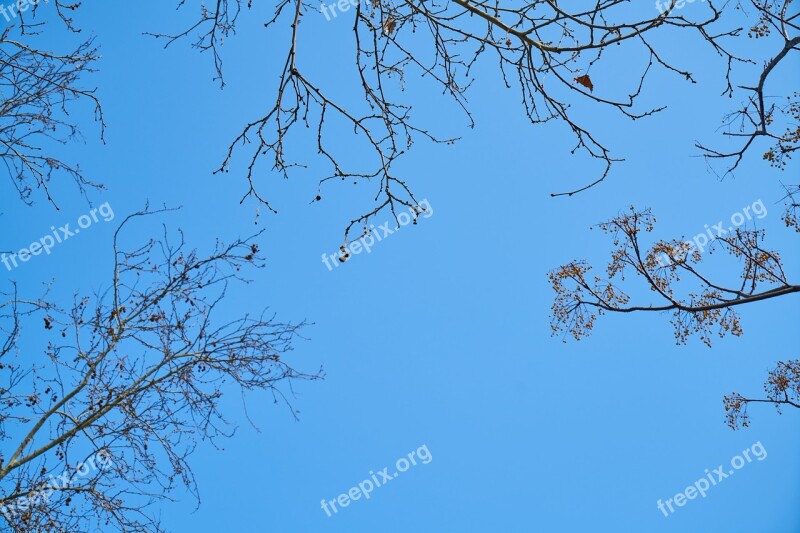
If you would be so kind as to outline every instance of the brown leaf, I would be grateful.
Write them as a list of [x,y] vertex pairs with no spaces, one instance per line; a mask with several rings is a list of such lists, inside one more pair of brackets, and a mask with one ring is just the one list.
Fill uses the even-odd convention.
[[383,30],[386,35],[390,35],[394,30],[396,26],[396,22],[391,15],[384,20],[383,25]]
[[591,91],[589,92],[593,91],[593,84],[588,74],[583,75],[575,78],[574,80],[578,83],[586,87]]

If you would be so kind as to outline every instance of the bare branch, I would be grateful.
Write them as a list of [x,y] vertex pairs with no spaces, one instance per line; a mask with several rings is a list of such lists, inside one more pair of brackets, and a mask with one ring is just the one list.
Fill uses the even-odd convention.
[[[76,294],[74,303],[66,310],[45,299],[25,302],[12,293],[0,308],[0,331],[5,337],[0,362],[0,440],[8,442],[11,452],[0,459],[0,514],[14,531],[87,531],[101,524],[104,531],[163,531],[149,511],[150,506],[180,485],[197,494],[189,457],[201,440],[213,443],[232,435],[235,429],[222,412],[223,397],[232,393],[267,392],[271,399],[291,407],[292,381],[318,379],[322,375],[297,372],[286,360],[305,322],[295,324],[278,321],[267,311],[227,319],[219,309],[231,284],[248,283],[240,274],[241,269],[262,266],[254,238],[238,239],[229,244],[219,243],[206,255],[187,249],[180,233],[176,241],[165,231],[164,237],[123,251],[119,231],[115,238],[115,270],[110,289],[87,297]],[[103,466],[87,472],[86,461],[98,455]],[[26,353],[18,355],[14,348],[24,333]],[[31,357],[38,338],[45,358]],[[64,474],[68,480],[52,488],[52,479]],[[147,209],[133,217],[153,213]]]

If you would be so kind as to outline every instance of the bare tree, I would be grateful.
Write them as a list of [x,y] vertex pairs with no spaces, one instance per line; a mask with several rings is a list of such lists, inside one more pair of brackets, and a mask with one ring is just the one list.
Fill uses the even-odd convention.
[[[298,48],[303,41],[302,18],[317,10],[304,0],[281,0],[266,25],[270,30],[284,23],[291,31],[273,100],[233,139],[217,172],[228,172],[241,161],[248,185],[246,196],[275,211],[259,184],[264,159],[281,175],[288,176],[292,168],[304,165],[301,159],[287,153],[287,139],[300,123],[316,132],[316,151],[329,167],[329,174],[320,178],[316,202],[323,198],[323,187],[340,180],[375,183],[375,204],[346,225],[345,242],[355,227],[368,227],[370,218],[385,209],[410,208],[419,205],[406,179],[393,170],[394,163],[420,138],[439,143],[453,143],[457,137],[441,136],[412,117],[406,85],[429,89],[432,83],[464,112],[466,126],[473,127],[467,96],[476,66],[484,60],[497,61],[499,76],[507,87],[515,88],[524,112],[532,123],[562,122],[575,139],[574,149],[601,163],[597,176],[553,196],[575,194],[603,181],[617,160],[601,138],[603,133],[589,131],[573,108],[580,101],[616,109],[624,118],[639,119],[663,109],[667,105],[640,109],[636,102],[646,89],[646,80],[654,68],[661,68],[694,82],[691,71],[669,59],[669,51],[657,48],[655,37],[668,31],[674,39],[694,34],[704,41],[728,64],[724,94],[732,95],[740,85],[731,80],[736,64],[757,62],[761,57],[736,57],[726,46],[743,33],[741,12],[747,13],[749,36],[781,43],[775,55],[769,58],[757,83],[740,88],[751,93],[743,108],[725,119],[729,126],[739,120],[742,131],[727,134],[746,137],[743,154],[757,137],[771,138],[776,144],[763,155],[779,166],[795,149],[798,131],[789,125],[784,133],[774,133],[777,115],[797,118],[797,97],[784,104],[769,104],[764,91],[771,73],[798,45],[796,18],[791,0],[771,4],[763,0],[724,2],[719,9],[713,0],[693,6],[691,11],[675,8],[676,0],[666,0],[658,7],[635,5],[623,0],[599,0],[586,6],[566,7],[553,0],[525,0],[502,6],[483,0],[449,0],[430,2],[354,2],[351,47],[354,63],[351,75],[352,92],[363,95],[362,105],[349,107],[330,96],[329,82],[318,80],[307,68]],[[237,22],[253,1],[231,0],[191,3],[180,0],[177,7],[194,6],[200,14],[188,27],[173,33],[150,33],[165,40],[165,47],[187,38],[195,48],[212,54],[216,78],[223,82],[222,43],[235,34]],[[349,162],[330,145],[331,131],[346,125],[369,146],[374,157]],[[628,91],[615,95],[595,84],[594,73],[607,74],[613,70],[626,78]],[[642,59],[639,68],[620,69],[612,50],[619,45]],[[79,5],[58,2],[58,13],[70,28],[75,28],[67,14]],[[739,157],[740,153],[724,153],[697,144],[709,158]],[[62,84],[70,97],[84,97],[91,92],[77,90],[72,84]],[[39,172],[33,182],[40,186],[47,173]],[[58,168],[73,171],[73,167],[59,162]]]
[[[737,309],[742,305],[800,293],[799,280],[790,280],[786,274],[780,252],[765,246],[766,232],[757,228],[741,228],[731,231],[715,226],[708,232],[708,250],[722,252],[728,263],[739,263],[738,278],[714,274],[719,265],[709,266],[697,245],[682,238],[646,242],[646,236],[655,230],[655,218],[649,209],[631,208],[597,227],[613,237],[613,247],[604,274],[595,274],[591,265],[583,260],[575,260],[550,272],[549,279],[555,293],[551,325],[554,333],[579,339],[590,334],[600,316],[606,313],[670,313],[677,343],[684,344],[690,336],[696,335],[709,347],[713,335],[741,335],[743,330]],[[724,137],[742,140],[740,147],[732,151],[720,151],[699,143],[695,144],[709,162],[722,161],[727,164],[725,174],[733,172],[759,140],[769,143],[762,157],[778,169],[784,170],[800,142],[800,93],[795,91],[776,97],[768,88],[777,71],[788,68],[788,60],[800,45],[797,6],[789,0],[774,2],[754,0],[725,5],[747,12],[753,21],[747,34],[750,39],[766,39],[775,44],[775,54],[766,59],[756,83],[735,87],[731,83],[731,58],[729,54],[728,86],[722,94],[733,97],[737,88],[747,93],[741,108],[724,118]],[[751,402],[770,402],[776,405],[796,405],[796,364],[781,362],[766,384],[767,400],[748,399],[736,394],[724,397],[728,423],[733,429],[750,424],[745,407]],[[800,232],[796,183],[786,186],[786,209],[782,217],[788,229]],[[636,288],[637,281],[648,297],[644,298]],[[753,64],[756,58],[745,58]]]
[[[244,282],[240,269],[262,266],[253,238],[217,244],[208,255],[186,249],[182,236],[153,240],[127,251],[120,248],[120,230],[141,212],[127,218],[115,235],[113,276],[108,290],[85,296],[77,294],[66,310],[46,296],[27,301],[12,292],[0,306],[0,384],[0,442],[4,442],[0,467],[0,514],[8,529],[18,532],[49,531],[163,531],[148,507],[181,485],[197,495],[189,457],[202,440],[213,443],[234,433],[221,407],[225,396],[239,389],[244,399],[248,391],[269,394],[273,401],[288,404],[292,381],[317,378],[321,375],[297,372],[285,359],[305,323],[283,323],[267,312],[230,319],[220,316],[229,284]],[[45,357],[32,357],[40,348]]]
[[[375,206],[352,220],[345,230],[345,242],[354,226],[368,226],[369,219],[382,210],[418,205],[406,180],[393,171],[393,163],[419,139],[448,144],[457,139],[439,136],[412,118],[405,89],[412,84],[433,84],[464,112],[467,126],[474,126],[466,97],[479,61],[497,61],[498,75],[509,89],[515,87],[524,112],[532,123],[562,122],[575,139],[574,149],[601,163],[597,176],[574,188],[553,196],[572,195],[604,181],[616,159],[600,137],[602,133],[589,131],[572,109],[578,101],[608,107],[635,121],[666,107],[638,109],[637,101],[653,68],[661,68],[694,82],[691,71],[670,61],[668,50],[659,50],[654,37],[668,31],[675,39],[687,33],[701,37],[727,64],[726,93],[734,94],[733,70],[737,64],[757,62],[757,57],[740,58],[727,50],[726,43],[740,36],[743,26],[724,29],[723,9],[739,12],[729,1],[721,9],[712,1],[693,6],[692,11],[676,9],[674,1],[668,0],[658,9],[621,0],[600,0],[584,6],[567,7],[554,0],[531,0],[502,5],[484,0],[462,0],[353,3],[352,30],[351,51],[354,59],[349,92],[363,96],[363,106],[349,107],[329,96],[328,81],[315,79],[301,55],[303,17],[317,10],[302,0],[282,0],[265,26],[288,25],[291,29],[281,73],[266,111],[249,122],[229,146],[218,172],[228,172],[241,159],[248,185],[247,194],[274,211],[258,183],[261,174],[259,162],[266,159],[273,169],[286,178],[301,161],[287,154],[287,139],[300,123],[316,132],[316,150],[330,168],[330,174],[320,178],[317,202],[322,198],[323,187],[334,181],[376,182]],[[220,0],[210,7],[201,2],[200,18],[183,32],[155,34],[169,45],[191,34],[195,48],[212,53],[217,76],[223,78],[220,43],[235,32],[235,24],[246,4],[240,0]],[[345,124],[372,149],[372,163],[346,161],[328,142],[332,131]],[[760,16],[773,24],[780,22],[785,33],[794,29],[794,15],[787,13],[792,2],[784,1],[782,10],[753,0]],[[595,85],[594,73],[610,69],[628,81],[628,92],[616,96]],[[619,45],[642,58],[639,68],[620,67],[610,49]],[[774,63],[794,49],[791,39]],[[767,65],[765,77],[775,68]]]
[[[101,106],[94,90],[83,87],[83,79],[93,71],[98,54],[92,38],[84,40],[72,50],[58,52],[39,48],[34,43],[43,23],[35,21],[37,11],[44,4],[32,4],[33,10],[14,13],[14,22],[0,34],[0,157],[20,198],[27,203],[34,201],[34,191],[39,190],[52,204],[57,206],[49,188],[51,180],[59,174],[74,180],[82,193],[87,188],[100,188],[100,184],[90,181],[82,172],[79,165],[67,162],[53,150],[53,146],[81,138],[81,130],[75,109],[77,101],[88,101],[100,126],[101,139],[105,126]],[[71,32],[79,33],[69,15],[80,4],[68,4],[60,0],[51,3],[58,17]],[[8,8],[4,8],[4,15],[10,18]]]
[[[795,91],[780,98],[770,95],[767,91],[768,80],[789,55],[800,47],[800,27],[797,23],[799,14],[790,12],[793,5],[791,0],[776,2],[764,0],[754,0],[750,3],[757,14],[757,21],[749,28],[748,37],[755,39],[765,39],[775,35],[776,53],[766,63],[755,85],[740,87],[749,93],[741,108],[724,118],[725,136],[743,140],[741,148],[731,152],[722,152],[698,143],[697,147],[701,149],[708,160],[733,160],[725,173],[729,173],[737,168],[746,153],[758,139],[764,138],[773,144],[761,156],[776,168],[784,169],[788,160],[800,146],[800,92]],[[729,86],[724,94],[733,95],[733,88]],[[737,7],[744,9],[744,2],[738,2]]]
[[[354,1],[350,44],[354,62],[349,92],[363,96],[363,106],[349,107],[333,98],[325,81],[316,79],[301,56],[303,17],[313,11],[304,0],[281,0],[266,27],[286,24],[291,30],[273,99],[232,141],[217,172],[228,172],[242,160],[248,188],[243,200],[251,196],[274,212],[259,183],[262,159],[284,177],[303,162],[287,154],[288,139],[299,123],[315,132],[317,152],[330,167],[330,174],[320,178],[315,202],[322,200],[323,188],[333,181],[376,182],[375,206],[351,220],[343,233],[346,245],[354,228],[367,230],[371,218],[386,208],[394,214],[396,205],[414,208],[418,203],[407,181],[395,172],[392,165],[420,138],[447,144],[457,139],[440,137],[413,119],[405,88],[423,77],[463,111],[469,128],[474,125],[466,96],[479,60],[496,60],[499,74],[507,88],[515,88],[526,116],[534,125],[553,121],[563,123],[576,141],[572,153],[580,152],[601,163],[600,175],[554,196],[570,196],[602,183],[617,160],[596,131],[587,130],[573,108],[578,101],[613,109],[635,121],[664,109],[667,104],[643,109],[636,102],[647,90],[647,77],[656,67],[695,82],[690,69],[671,60],[669,50],[660,49],[655,37],[668,32],[673,39],[696,36],[713,50],[727,66],[722,95],[732,97],[746,94],[741,108],[724,117],[724,137],[742,139],[742,146],[729,153],[695,143],[708,162],[731,161],[725,172],[735,171],[745,154],[761,140],[770,143],[761,157],[783,170],[800,142],[800,100],[796,92],[775,97],[770,88],[775,73],[785,68],[800,44],[797,4],[790,1],[745,0],[691,5],[692,10],[678,8],[674,0],[657,3],[658,9],[620,0],[600,0],[584,5],[567,6],[554,0],[524,0],[503,4],[482,0],[447,0],[428,2]],[[649,246],[641,239],[654,228],[655,220],[649,210],[633,208],[598,227],[615,238],[606,276],[594,276],[586,261],[574,261],[551,272],[550,280],[556,293],[552,325],[555,334],[569,334],[578,339],[589,334],[602,313],[671,312],[676,341],[682,344],[695,333],[709,346],[713,334],[742,334],[737,306],[800,292],[799,282],[787,278],[779,251],[766,248],[764,230],[742,228],[714,239],[710,246],[741,263],[740,279],[718,279],[699,264],[704,257],[681,239],[661,240]],[[223,76],[219,44],[235,32],[235,24],[246,4],[240,0],[219,0],[213,8],[202,7],[199,21],[178,34],[155,34],[169,45],[192,33],[195,47],[212,53],[217,76]],[[331,131],[344,123],[372,149],[372,166],[348,162],[330,146]],[[766,57],[734,55],[733,44],[744,38],[765,40],[775,51]],[[642,281],[656,300],[631,304],[625,276]],[[627,93],[614,95],[597,83],[608,68],[627,83]],[[796,184],[790,184],[785,219],[787,226],[798,229]],[[618,45],[643,58],[638,70],[627,62],[622,69],[611,50]],[[737,78],[737,65],[762,65],[758,79],[742,83]]]
[[[669,101],[651,108],[639,105],[639,98],[649,91],[648,77],[657,68],[695,83],[687,59],[673,60],[656,38],[697,36],[727,65],[723,95],[747,94],[741,108],[725,118],[726,136],[740,138],[744,144],[732,153],[697,144],[708,160],[732,161],[727,171],[734,170],[746,152],[762,140],[770,144],[761,157],[784,169],[800,139],[798,93],[772,97],[769,83],[799,48],[796,6],[791,0],[719,2],[711,0],[678,10],[675,0],[665,0],[658,9],[624,0],[597,0],[585,5],[567,6],[556,0],[521,0],[502,5],[484,0],[384,1],[354,2],[351,16],[352,32],[348,43],[353,59],[349,92],[364,99],[349,105],[332,96],[331,81],[318,79],[302,57],[303,18],[316,10],[303,0],[280,0],[265,27],[274,33],[281,25],[290,32],[282,50],[284,60],[271,95],[224,151],[217,172],[241,172],[247,181],[245,196],[275,212],[260,182],[269,169],[286,178],[305,161],[289,152],[289,137],[309,128],[316,153],[329,169],[319,177],[315,201],[321,201],[326,188],[340,181],[371,184],[375,191],[374,202],[348,223],[344,232],[345,244],[367,232],[372,219],[381,212],[420,206],[407,179],[396,171],[396,162],[420,139],[445,145],[458,138],[440,134],[413,116],[410,86],[418,92],[434,87],[462,111],[467,128],[474,125],[467,94],[479,64],[496,61],[498,78],[519,98],[521,110],[533,124],[557,122],[573,137],[573,153],[579,153],[598,163],[596,174],[577,184],[567,184],[552,196],[570,196],[602,183],[619,158],[597,132],[585,126],[576,104],[613,109],[626,119],[637,120],[663,110]],[[713,333],[742,333],[737,306],[798,292],[797,281],[786,278],[779,252],[765,247],[763,230],[742,229],[715,241],[713,245],[742,263],[741,280],[719,280],[700,268],[701,255],[687,250],[680,239],[660,241],[649,247],[638,239],[654,228],[650,211],[634,208],[600,227],[616,237],[607,277],[591,278],[586,262],[574,261],[550,274],[556,292],[553,331],[585,336],[603,312],[671,311],[678,343],[696,333],[708,344]],[[90,184],[76,168],[44,156],[37,140],[49,135],[65,141],[78,133],[65,114],[67,104],[85,98],[94,103],[102,129],[102,117],[94,92],[80,89],[79,81],[97,56],[90,42],[72,55],[44,54],[6,36],[2,47],[14,52],[2,67],[9,96],[2,120],[8,120],[5,160],[21,196],[28,200],[34,187],[46,190],[54,170],[67,171],[82,187]],[[167,46],[185,39],[212,56],[216,79],[223,81],[222,43],[235,35],[237,23],[253,1],[221,0],[212,3],[179,1],[178,7],[194,6],[200,15],[181,31],[154,33]],[[330,136],[344,125],[366,144],[371,155],[352,162],[334,148]],[[630,296],[616,281],[631,271],[650,288],[659,301],[629,304]],[[767,57],[736,56],[731,44],[747,38],[766,40],[773,49]],[[737,80],[737,65],[764,63],[757,80]],[[623,79],[626,89],[614,95],[598,81],[610,72]],[[616,46],[641,63],[620,70]],[[73,30],[69,13],[78,5],[57,3],[59,17]],[[797,229],[797,202],[790,200],[786,216],[787,224]]]

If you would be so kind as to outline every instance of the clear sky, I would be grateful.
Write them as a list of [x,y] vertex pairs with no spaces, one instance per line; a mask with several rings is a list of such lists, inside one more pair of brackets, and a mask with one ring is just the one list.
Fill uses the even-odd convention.
[[[468,96],[478,125],[469,131],[464,117],[410,77],[406,87],[417,118],[444,135],[464,135],[453,147],[418,143],[397,167],[420,198],[428,198],[433,215],[401,230],[332,272],[323,265],[320,255],[337,251],[345,223],[368,208],[373,189],[344,183],[325,189],[323,201],[311,204],[323,166],[300,141],[293,148],[310,166],[285,180],[262,169],[261,190],[274,199],[280,214],[260,216],[261,243],[268,265],[249,286],[231,293],[229,316],[268,307],[286,321],[313,321],[290,358],[295,367],[312,372],[323,366],[326,380],[297,384],[292,402],[301,420],[266,396],[251,396],[248,410],[259,429],[249,426],[237,396],[230,400],[231,417],[241,428],[222,450],[202,445],[193,459],[202,505],[182,493],[158,508],[165,527],[175,532],[548,531],[792,533],[800,530],[800,419],[794,411],[778,416],[772,407],[751,408],[752,427],[735,433],[725,426],[722,396],[734,390],[757,395],[774,362],[798,356],[798,298],[784,298],[742,307],[744,337],[715,340],[712,350],[695,339],[676,347],[667,315],[605,316],[591,337],[576,344],[550,336],[548,271],[575,258],[606,261],[611,242],[591,227],[630,205],[652,208],[658,219],[656,238],[693,235],[761,199],[769,212],[758,224],[768,230],[771,245],[783,251],[788,274],[800,278],[800,251],[781,221],[780,181],[797,182],[797,164],[781,175],[752,153],[733,178],[718,179],[697,155],[694,140],[721,143],[717,126],[738,99],[720,98],[724,65],[706,48],[689,39],[666,41],[670,56],[697,74],[698,85],[659,72],[648,82],[646,104],[669,103],[668,111],[635,123],[580,104],[577,108],[618,156],[626,158],[603,184],[573,198],[549,198],[549,194],[585,184],[599,168],[569,152],[574,142],[562,124],[532,127],[521,113],[518,93],[504,88],[487,62]],[[285,33],[264,30],[270,6],[258,6],[222,48],[227,84],[223,91],[212,80],[212,59],[180,43],[166,50],[142,32],[174,30],[189,19],[169,3],[103,3],[82,6],[76,15],[78,25],[96,36],[103,58],[94,78],[107,114],[107,144],[99,143],[92,125],[85,126],[86,144],[70,145],[68,155],[109,190],[90,194],[94,205],[109,202],[118,220],[149,202],[184,208],[161,218],[170,228],[183,228],[190,245],[201,249],[254,231],[255,204],[238,202],[246,190],[240,174],[211,175],[240,128],[270,105],[286,46]],[[102,223],[4,276],[32,292],[42,280],[54,279],[57,295],[109,287],[113,223]],[[347,99],[353,96],[351,12],[329,22],[319,13],[306,14],[302,26],[301,61],[318,80]],[[44,202],[25,208],[4,189],[0,207],[4,248],[19,248],[89,211],[72,187],[57,187],[61,211]],[[767,453],[665,518],[655,503],[671,497],[759,441]],[[333,499],[423,445],[423,462],[329,517],[319,502]],[[626,70],[593,72],[594,87],[623,86]],[[775,94],[797,87],[797,68],[777,72]],[[360,154],[347,136],[338,145],[354,158]],[[621,66],[642,61],[614,51]],[[60,34],[47,38],[58,45],[73,37]]]

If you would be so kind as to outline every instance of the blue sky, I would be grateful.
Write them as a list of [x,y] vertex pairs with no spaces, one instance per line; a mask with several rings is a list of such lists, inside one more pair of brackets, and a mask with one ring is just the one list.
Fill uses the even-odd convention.
[[[783,251],[787,272],[800,277],[800,251],[783,225],[780,182],[797,178],[796,164],[781,175],[752,153],[733,178],[719,179],[697,155],[694,140],[722,143],[717,126],[737,100],[721,98],[723,63],[692,39],[670,41],[670,56],[686,63],[699,79],[696,85],[660,72],[650,80],[648,103],[669,102],[668,111],[635,123],[578,103],[576,108],[618,156],[626,158],[602,185],[569,199],[548,196],[583,184],[599,170],[589,161],[569,154],[573,141],[562,124],[532,127],[521,114],[516,91],[504,89],[487,63],[468,96],[478,126],[467,131],[465,118],[409,78],[407,89],[417,117],[444,135],[463,135],[453,147],[418,143],[398,167],[419,197],[428,199],[434,215],[402,230],[331,272],[319,257],[337,250],[345,223],[365,209],[373,189],[344,183],[325,189],[323,201],[312,204],[322,167],[301,141],[292,146],[310,166],[285,180],[263,169],[259,182],[281,212],[276,216],[263,213],[255,227],[255,204],[238,202],[247,189],[237,173],[213,175],[231,138],[270,104],[286,45],[283,33],[263,30],[268,5],[241,19],[240,32],[222,47],[227,84],[223,91],[212,80],[211,59],[180,43],[166,50],[141,32],[174,30],[185,17],[163,4],[81,6],[78,24],[96,37],[103,56],[95,82],[107,114],[107,144],[99,143],[92,125],[85,127],[86,143],[68,146],[68,154],[109,190],[90,194],[94,205],[109,201],[118,220],[149,202],[184,207],[159,219],[172,228],[182,227],[191,246],[209,250],[216,238],[227,240],[266,228],[259,241],[268,263],[249,286],[233,291],[226,310],[231,316],[268,307],[284,320],[313,322],[291,356],[294,366],[312,372],[323,366],[326,380],[296,384],[293,406],[301,412],[299,422],[267,397],[252,395],[248,410],[260,430],[249,426],[237,397],[230,398],[230,416],[241,428],[221,451],[204,445],[193,458],[202,505],[183,494],[158,508],[165,527],[175,532],[250,531],[706,531],[787,533],[800,530],[800,424],[796,412],[778,416],[771,407],[752,409],[753,426],[735,433],[725,426],[721,397],[734,390],[757,395],[773,363],[798,355],[798,298],[785,298],[742,307],[744,337],[716,340],[711,350],[695,339],[676,347],[667,315],[605,316],[589,339],[567,343],[550,336],[548,271],[573,259],[606,260],[611,241],[589,227],[632,205],[652,208],[657,217],[656,239],[692,235],[761,199],[769,212],[758,224],[768,230],[772,246]],[[56,295],[109,286],[113,222],[102,223],[6,275],[32,292],[42,280],[54,279]],[[305,16],[301,49],[304,66],[346,100],[351,89],[351,13],[328,22],[317,12]],[[4,191],[0,208],[5,248],[17,249],[89,211],[88,205],[67,185],[58,188],[61,211],[43,202],[26,208]],[[768,453],[665,519],[655,506],[759,441]],[[432,457],[329,518],[319,500],[331,500],[424,444]],[[624,71],[593,71],[594,86],[622,86]],[[797,69],[777,72],[775,94],[797,86]],[[359,157],[358,147],[344,136],[338,145],[351,157]]]

